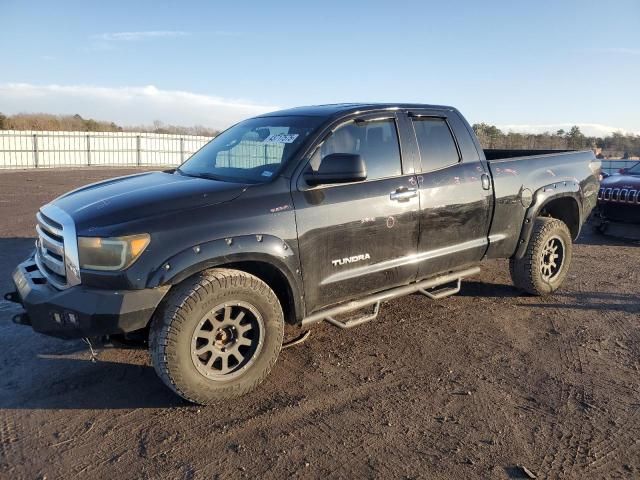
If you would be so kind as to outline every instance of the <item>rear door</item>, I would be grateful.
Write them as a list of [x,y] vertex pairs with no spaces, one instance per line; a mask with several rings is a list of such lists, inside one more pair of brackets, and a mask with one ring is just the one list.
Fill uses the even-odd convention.
[[306,168],[317,169],[323,157],[332,153],[356,153],[364,158],[368,175],[365,181],[345,184],[308,186],[300,175],[292,192],[295,208],[306,303],[308,313],[332,304],[413,281],[417,273],[417,266],[411,259],[417,252],[418,241],[419,203],[416,179],[411,164],[403,163],[399,145],[396,113],[363,116],[340,124],[319,144],[307,161]]
[[420,165],[416,167],[420,198],[420,226],[419,245],[420,259],[418,275],[419,279],[481,261],[487,247],[493,199],[489,172],[479,155],[465,123],[460,118],[456,112],[451,110],[437,111],[419,110],[409,112],[408,116],[414,132],[419,152]]

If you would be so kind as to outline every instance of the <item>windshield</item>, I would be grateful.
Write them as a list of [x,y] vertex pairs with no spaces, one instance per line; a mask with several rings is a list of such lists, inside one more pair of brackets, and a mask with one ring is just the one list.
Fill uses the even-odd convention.
[[638,163],[628,169],[626,173],[632,175],[640,175],[640,162]]
[[198,151],[177,170],[181,174],[216,179],[224,181],[256,183],[270,181],[295,153],[305,140],[322,121],[322,117],[306,117],[284,116],[255,118],[244,121],[221,133]]

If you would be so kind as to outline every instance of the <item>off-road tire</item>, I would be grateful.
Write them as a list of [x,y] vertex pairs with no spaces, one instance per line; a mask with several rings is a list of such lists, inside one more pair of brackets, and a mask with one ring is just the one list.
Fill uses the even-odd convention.
[[[535,220],[534,227],[524,256],[520,259],[512,258],[509,263],[511,279],[516,287],[530,294],[540,296],[553,293],[563,284],[570,266],[572,255],[572,237],[566,224],[560,220],[546,217],[540,217]],[[543,250],[548,241],[554,237],[560,239],[564,245],[564,249],[561,267],[557,274],[547,281],[543,276],[540,264]]]
[[[198,404],[207,404],[241,396],[256,388],[265,378],[275,363],[283,343],[284,322],[282,309],[277,297],[266,283],[254,276],[242,271],[227,269],[210,269],[190,277],[171,290],[154,316],[149,333],[149,347],[152,363],[158,375],[166,385],[183,398]],[[226,381],[210,380],[197,369],[192,358],[192,338],[199,321],[213,308],[227,301],[241,301],[252,305],[261,315],[264,326],[264,338],[262,347],[251,365],[240,375]]]

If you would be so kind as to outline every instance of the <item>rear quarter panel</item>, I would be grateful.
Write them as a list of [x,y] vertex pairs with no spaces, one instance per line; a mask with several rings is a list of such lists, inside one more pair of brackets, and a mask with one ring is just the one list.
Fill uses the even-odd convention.
[[515,253],[527,210],[534,207],[539,208],[535,203],[535,199],[545,187],[554,188],[558,193],[573,196],[578,201],[581,215],[580,221],[581,225],[597,203],[598,179],[600,164],[591,150],[493,160],[488,162],[493,179],[495,197],[494,214],[489,236],[490,246],[487,252],[487,258],[509,258]]

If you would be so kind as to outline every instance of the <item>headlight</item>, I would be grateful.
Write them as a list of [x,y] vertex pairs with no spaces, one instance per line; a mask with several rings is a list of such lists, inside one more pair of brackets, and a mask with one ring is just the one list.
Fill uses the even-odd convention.
[[125,269],[135,262],[149,244],[151,237],[147,234],[139,234],[137,235],[109,238],[87,237],[78,237],[78,243],[80,267],[85,269],[115,271]]

